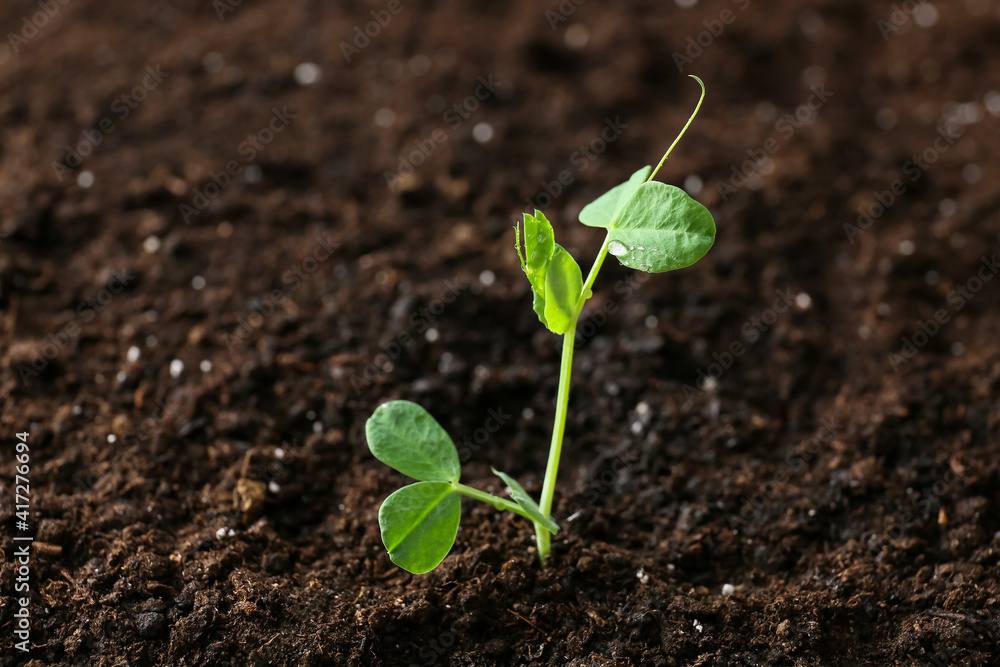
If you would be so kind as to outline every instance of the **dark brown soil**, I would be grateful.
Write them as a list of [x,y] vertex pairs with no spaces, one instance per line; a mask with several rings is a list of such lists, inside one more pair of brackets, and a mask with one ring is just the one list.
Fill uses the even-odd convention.
[[[998,280],[976,281],[1000,245],[997,93],[1000,88],[1000,31],[995,1],[938,2],[936,23],[896,14],[902,26],[884,38],[878,22],[894,15],[889,2],[652,2],[584,3],[550,29],[558,3],[404,3],[379,34],[347,64],[340,44],[388,3],[236,1],[222,22],[207,1],[110,3],[71,0],[26,42],[0,44],[0,311],[2,330],[1,665],[775,665],[1000,665],[1000,325]],[[698,174],[720,230],[715,248],[697,266],[667,275],[641,276],[608,261],[581,329],[556,516],[562,527],[549,565],[539,568],[526,522],[467,501],[457,545],[437,571],[414,577],[391,564],[378,537],[377,505],[405,480],[371,458],[363,424],[377,404],[394,397],[419,401],[461,442],[483,427],[490,411],[510,415],[486,443],[471,448],[463,481],[499,493],[491,463],[538,493],[554,406],[560,342],[537,322],[513,248],[512,221],[531,198],[553,219],[560,241],[587,267],[603,239],[575,221],[581,206],[662,153],[693,108],[698,88],[673,62],[725,9],[733,19],[683,71],[701,75],[710,89],[703,111],[660,175],[670,183]],[[15,650],[15,535],[32,535],[30,653]],[[15,433],[30,432],[30,529],[17,531],[14,513]],[[898,179],[906,190],[852,242],[845,227]],[[716,186],[767,145],[773,160],[733,193]],[[905,169],[948,125],[960,135],[926,171]],[[19,33],[39,6],[25,0],[0,6],[2,31]],[[159,66],[166,74],[123,119],[119,100]],[[69,153],[106,118],[115,126],[78,166]],[[464,118],[446,113],[492,75],[496,88]],[[628,125],[592,160],[576,151],[600,136],[607,119]],[[231,159],[242,170],[202,212],[196,207]],[[431,155],[411,175],[386,183],[417,142]],[[282,129],[248,161],[247,138],[273,123]],[[305,61],[321,66],[320,81],[304,86],[293,73]],[[801,128],[779,121],[813,99]],[[552,201],[545,188],[565,170],[570,183]],[[479,122],[494,132],[484,144],[473,137]]]

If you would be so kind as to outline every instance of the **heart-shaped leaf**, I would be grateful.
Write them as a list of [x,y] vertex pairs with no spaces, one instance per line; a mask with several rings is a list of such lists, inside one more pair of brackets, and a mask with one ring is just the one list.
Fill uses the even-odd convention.
[[627,181],[613,188],[583,208],[579,215],[580,222],[588,226],[605,228],[610,229],[616,216],[638,187],[647,180],[651,170],[651,166],[646,166],[636,171]]
[[397,400],[385,403],[378,407],[366,423],[366,438],[370,449],[375,458],[404,474],[419,480],[431,482],[457,482],[460,477],[460,463],[456,448],[446,432],[424,408],[410,401]]
[[558,525],[549,517],[544,514],[541,509],[531,496],[527,493],[519,483],[508,475],[495,469],[492,469],[493,473],[502,479],[511,491],[511,495],[517,504],[536,522],[540,524],[550,532],[554,534],[558,533],[559,529]]
[[447,555],[454,544],[460,520],[461,510],[460,496],[449,482],[418,482],[397,490],[386,499],[379,509],[379,522],[382,539],[392,561],[404,569],[415,574],[423,574],[435,568]]
[[578,315],[577,307],[583,288],[582,271],[573,257],[563,248],[557,244],[546,274],[545,320],[548,328],[555,333],[564,334],[575,325]]
[[649,181],[638,186],[626,204],[618,213],[609,231],[608,251],[626,266],[648,272],[659,273],[689,266],[705,255],[713,244],[716,232],[715,223],[710,212],[680,189],[657,181]]

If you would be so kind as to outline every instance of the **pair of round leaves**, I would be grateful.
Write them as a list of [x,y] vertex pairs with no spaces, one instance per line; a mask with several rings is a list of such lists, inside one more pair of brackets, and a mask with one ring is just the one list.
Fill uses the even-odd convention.
[[[446,557],[454,543],[460,520],[460,496],[459,492],[460,464],[456,448],[445,431],[427,411],[415,403],[398,400],[388,402],[378,407],[366,423],[366,436],[369,448],[377,459],[404,474],[420,481],[397,490],[384,501],[379,510],[379,522],[382,539],[392,561],[411,573],[422,574],[432,570]],[[516,481],[505,474],[493,470],[511,488],[511,494],[518,507],[533,520],[553,533],[558,532],[558,528]]]
[[657,181],[647,181],[652,167],[646,166],[634,173],[629,180],[613,188],[583,208],[579,217],[581,224],[608,229],[608,251],[626,266],[651,273],[660,273],[689,266],[705,255],[714,243],[716,228],[711,214],[705,207],[688,196],[682,189]]

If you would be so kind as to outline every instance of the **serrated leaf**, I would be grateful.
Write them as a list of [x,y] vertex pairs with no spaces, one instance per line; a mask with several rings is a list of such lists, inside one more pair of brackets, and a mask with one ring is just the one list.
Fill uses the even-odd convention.
[[716,228],[711,213],[702,205],[690,197],[681,189],[656,181],[641,183],[625,206],[618,214],[609,231],[608,252],[617,257],[622,264],[646,272],[659,273],[689,266],[705,255],[714,243]]
[[456,537],[461,515],[460,497],[451,484],[446,482],[417,482],[396,491],[385,500],[379,510],[379,522],[382,539],[392,561],[404,569],[415,574],[423,574],[433,569],[447,556],[453,545]]
[[582,209],[579,215],[579,219],[582,224],[594,227],[610,228],[616,216],[641,184],[647,180],[652,168],[649,166],[645,166],[634,173],[629,180],[618,185],[602,195]]
[[564,334],[575,324],[578,316],[577,306],[583,287],[583,281],[581,269],[573,257],[563,248],[557,244],[546,274],[545,318],[547,327],[556,334]]
[[388,402],[378,407],[366,423],[366,438],[370,449],[375,458],[404,474],[422,481],[435,482],[458,482],[460,475],[460,463],[456,448],[446,432],[424,408],[409,401],[398,400]]
[[540,524],[550,532],[554,534],[558,533],[559,529],[558,525],[549,517],[544,514],[538,505],[516,480],[502,472],[492,469],[493,473],[502,479],[506,485],[510,488],[512,497],[519,506],[536,522]]

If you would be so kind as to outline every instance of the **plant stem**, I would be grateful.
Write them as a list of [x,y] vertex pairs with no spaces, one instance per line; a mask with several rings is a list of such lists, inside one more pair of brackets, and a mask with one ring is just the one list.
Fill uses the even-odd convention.
[[599,252],[584,284],[577,307],[578,313],[582,311],[582,308],[587,299],[592,295],[591,289],[596,279],[598,273],[604,261],[607,257],[610,239],[610,230]]
[[[571,327],[564,335],[559,384],[556,405],[556,412],[548,461],[543,485],[540,508],[545,516],[551,517],[551,512],[559,463],[565,430],[572,370],[572,363],[575,341],[576,320]],[[543,564],[550,550],[550,532],[536,522],[536,538],[539,557]]]
[[[572,362],[575,343],[575,332],[579,316],[585,303],[592,294],[591,289],[607,256],[610,237],[610,232],[606,237],[584,284],[578,302],[573,326],[564,334],[559,383],[556,402],[556,412],[549,455],[543,485],[540,508],[544,515],[551,518],[551,512],[568,411],[568,404],[572,370]],[[551,549],[551,533],[539,524],[535,522],[536,540],[539,557],[543,564]]]
[[461,494],[484,502],[493,506],[497,509],[502,511],[505,510],[513,512],[527,519],[532,520],[531,516],[524,512],[519,505],[513,502],[476,489],[460,483],[453,482],[452,487]]
[[701,97],[694,111],[687,122],[661,159],[657,166],[650,175],[646,182],[652,181],[655,176],[666,160],[673,149],[681,139],[699,111],[706,94],[704,83],[697,76],[689,75],[690,77],[695,79],[700,85],[702,89]]

